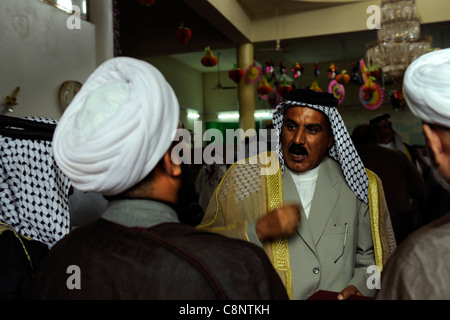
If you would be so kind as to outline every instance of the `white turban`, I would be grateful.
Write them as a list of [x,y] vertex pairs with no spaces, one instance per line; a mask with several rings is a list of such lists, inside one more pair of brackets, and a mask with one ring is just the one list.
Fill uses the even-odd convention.
[[450,127],[450,48],[430,52],[425,54],[418,58],[408,67],[404,77],[404,89],[406,101],[413,114],[425,122],[433,124],[438,124],[446,127]]
[[57,125],[53,139],[54,157],[59,167],[79,190],[97,192],[106,195],[116,195],[135,185],[151,172],[170,146],[179,122],[179,105],[174,92],[161,73],[151,65],[143,61],[125,57],[117,57],[105,62],[92,73],[66,110]]

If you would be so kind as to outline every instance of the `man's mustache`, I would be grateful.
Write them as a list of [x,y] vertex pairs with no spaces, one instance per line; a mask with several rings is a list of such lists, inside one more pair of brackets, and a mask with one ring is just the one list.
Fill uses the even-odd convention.
[[306,148],[301,144],[292,144],[289,148],[288,150],[289,152],[290,153],[298,155],[308,155],[308,152]]

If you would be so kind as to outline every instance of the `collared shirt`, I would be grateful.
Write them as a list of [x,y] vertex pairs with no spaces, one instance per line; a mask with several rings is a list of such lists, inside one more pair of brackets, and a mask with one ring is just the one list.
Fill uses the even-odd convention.
[[162,202],[146,199],[123,199],[119,200],[114,200],[109,202],[105,211],[101,217],[107,220],[127,227],[135,227],[148,228],[162,223],[171,222],[179,222],[178,217],[174,209]]

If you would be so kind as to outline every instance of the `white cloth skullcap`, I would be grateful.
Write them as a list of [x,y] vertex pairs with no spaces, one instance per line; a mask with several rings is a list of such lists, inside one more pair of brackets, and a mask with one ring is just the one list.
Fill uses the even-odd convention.
[[406,101],[413,114],[425,122],[433,124],[438,124],[446,127],[450,127],[450,48],[433,51],[425,54],[416,59],[407,69],[404,78],[404,89]]
[[53,139],[54,156],[57,164],[77,189],[111,195],[119,194],[135,185],[150,173],[169,148],[175,135],[179,120],[179,104],[173,90],[159,71],[147,62],[127,57],[116,57],[105,62],[91,74],[62,116],[56,128]]

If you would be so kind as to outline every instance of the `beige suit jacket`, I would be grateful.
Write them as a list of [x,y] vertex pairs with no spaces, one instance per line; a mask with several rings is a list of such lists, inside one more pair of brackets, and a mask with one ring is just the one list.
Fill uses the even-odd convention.
[[[326,156],[321,164],[309,216],[307,219],[302,207],[300,224],[295,234],[291,235],[288,239],[294,298],[299,299],[307,298],[320,289],[338,292],[351,284],[357,287],[364,295],[373,296],[375,291],[367,289],[366,281],[369,275],[367,267],[375,264],[370,219],[369,207],[358,199],[348,186],[338,163]],[[301,203],[298,193],[291,175],[287,169],[283,178],[283,203]]]

